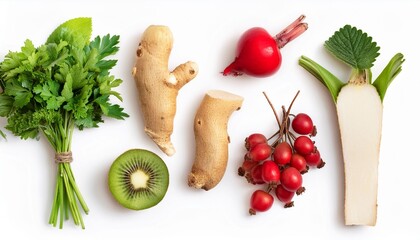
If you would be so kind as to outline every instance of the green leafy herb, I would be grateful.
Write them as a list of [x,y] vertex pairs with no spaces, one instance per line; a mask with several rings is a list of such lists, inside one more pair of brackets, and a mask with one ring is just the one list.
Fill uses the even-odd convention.
[[104,120],[104,116],[123,120],[128,116],[118,104],[112,103],[112,97],[122,101],[121,95],[115,90],[123,81],[110,74],[110,70],[116,65],[117,61],[105,59],[118,51],[119,36],[106,35],[102,37],[97,37],[90,41],[92,31],[90,18],[76,18],[62,24],[52,32],[45,44],[36,48],[30,40],[26,40],[20,51],[8,53],[0,64],[0,86],[4,90],[0,95],[0,116],[7,118],[6,129],[23,139],[38,139],[41,135],[45,136],[55,151],[58,167],[56,189],[49,223],[55,226],[60,218],[60,229],[64,220],[70,211],[75,224],[84,227],[83,221],[79,208],[79,204],[84,212],[88,214],[88,208],[76,184],[73,173],[70,167],[71,157],[71,141],[74,128],[80,129],[98,127]]
[[82,48],[89,43],[92,31],[92,22],[91,18],[82,17],[80,18],[72,19],[67,21],[63,23],[53,31],[47,39],[47,43],[53,43],[60,44],[61,41],[65,39],[69,44]]
[[[11,108],[12,104],[12,102],[9,97],[3,97],[5,96],[1,95],[2,89],[2,82],[0,78],[0,116],[4,116],[8,113],[10,108]],[[6,135],[4,132],[0,130],[0,136],[5,139],[6,139]]]

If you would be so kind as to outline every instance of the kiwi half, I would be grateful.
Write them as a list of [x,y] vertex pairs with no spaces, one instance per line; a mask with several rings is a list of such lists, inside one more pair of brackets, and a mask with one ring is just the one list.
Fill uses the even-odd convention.
[[131,149],[120,155],[113,163],[110,168],[108,176],[108,183],[110,191],[116,200],[123,206],[129,209],[138,210],[146,209],[157,205],[163,198],[167,191],[169,183],[169,174],[168,169],[164,161],[157,155],[150,151],[142,149]]

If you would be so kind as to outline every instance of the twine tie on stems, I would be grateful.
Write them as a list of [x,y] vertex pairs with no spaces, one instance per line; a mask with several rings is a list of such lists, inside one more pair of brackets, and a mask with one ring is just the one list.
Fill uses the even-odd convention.
[[67,152],[55,153],[55,162],[58,163],[71,163],[73,160],[72,156],[72,152],[70,151],[71,152]]

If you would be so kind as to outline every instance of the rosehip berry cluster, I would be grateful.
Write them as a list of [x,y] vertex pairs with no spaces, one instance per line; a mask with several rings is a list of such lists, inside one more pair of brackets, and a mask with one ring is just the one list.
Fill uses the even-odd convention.
[[257,185],[267,185],[265,190],[256,190],[251,197],[249,213],[254,216],[258,212],[264,212],[271,208],[274,202],[273,194],[283,203],[285,208],[294,206],[293,196],[302,194],[306,189],[302,186],[303,180],[302,175],[312,168],[322,168],[325,164],[312,138],[316,135],[316,128],[313,123],[311,117],[304,113],[300,113],[296,115],[289,114],[291,107],[299,92],[298,92],[289,107],[287,111],[282,107],[283,117],[281,121],[268,98],[264,93],[274,112],[279,125],[279,129],[274,135],[269,138],[259,133],[254,133],[248,136],[245,140],[245,147],[247,152],[241,165],[238,170],[238,174],[245,177],[250,184]]

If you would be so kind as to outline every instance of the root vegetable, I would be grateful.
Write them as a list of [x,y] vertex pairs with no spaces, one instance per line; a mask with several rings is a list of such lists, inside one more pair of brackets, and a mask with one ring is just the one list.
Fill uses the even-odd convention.
[[379,48],[367,34],[353,27],[346,25],[338,31],[325,43],[325,47],[336,57],[353,68],[348,83],[344,84],[331,73],[312,60],[304,56],[299,60],[299,64],[311,73],[327,87],[336,105],[341,137],[344,163],[345,179],[345,225],[368,225],[372,226],[376,225],[377,211],[378,168],[382,126],[383,100],[388,86],[400,72],[404,57],[401,53],[396,54],[375,81],[371,81],[371,68],[379,53]]
[[306,16],[302,15],[300,17],[274,37],[269,34],[266,30],[260,27],[255,27],[247,30],[241,37],[238,42],[236,50],[236,56],[233,62],[228,65],[223,71],[223,75],[227,75],[232,74],[236,76],[244,74],[257,77],[266,77],[274,74],[280,68],[282,61],[282,56],[279,50],[282,48],[289,42],[293,40],[307,30],[308,26],[307,24],[302,22]]
[[342,88],[337,103],[337,111],[343,147],[343,154],[346,179],[345,184],[345,210],[346,224],[360,224],[375,225],[377,212],[378,165],[379,163],[379,152],[381,136],[382,116],[383,107],[376,89],[371,85],[357,86],[350,84]]
[[174,128],[173,124],[176,111],[176,100],[180,89],[197,75],[198,71],[198,67],[196,63],[190,61],[178,66],[171,72],[168,69],[168,64],[169,58],[173,45],[173,34],[167,26],[161,26],[151,25],[144,32],[136,53],[137,56],[136,63],[133,69],[133,75],[135,79],[144,120],[146,134],[154,141],[165,154],[171,156],[175,153],[175,149],[171,141],[171,136]]
[[194,121],[194,129],[196,145],[195,158],[191,171],[188,177],[188,185],[191,187],[209,190],[215,187],[221,180],[226,170],[228,159],[228,145],[230,141],[227,130],[229,118],[234,111],[239,110],[242,105],[243,99],[242,97],[231,93],[219,90],[210,90],[205,95],[196,113]]

